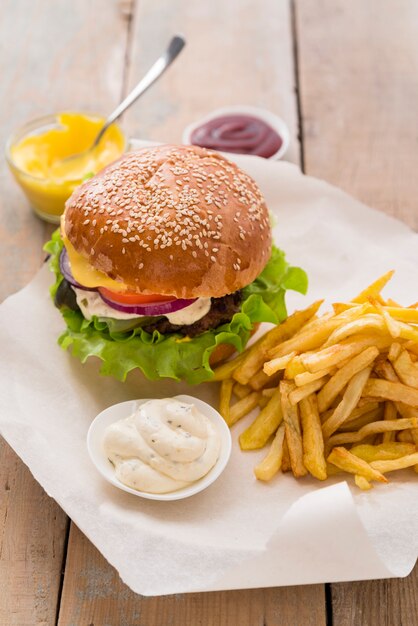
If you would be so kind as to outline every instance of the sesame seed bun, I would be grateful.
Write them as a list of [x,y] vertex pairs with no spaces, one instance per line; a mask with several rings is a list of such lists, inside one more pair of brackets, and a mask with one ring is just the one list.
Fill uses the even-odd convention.
[[171,295],[177,298],[220,297],[246,286],[258,276],[268,261],[271,251],[271,235],[268,211],[260,191],[254,181],[234,164],[219,154],[196,146],[176,146],[164,145],[142,149],[126,154],[79,187],[67,202],[63,224],[66,235],[78,253],[86,258],[94,268],[125,284],[128,290],[144,293]]

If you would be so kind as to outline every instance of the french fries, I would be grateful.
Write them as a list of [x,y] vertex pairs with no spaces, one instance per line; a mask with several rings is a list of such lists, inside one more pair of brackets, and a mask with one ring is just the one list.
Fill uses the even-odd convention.
[[307,471],[303,461],[303,455],[302,436],[298,409],[297,405],[292,405],[290,401],[289,395],[292,389],[292,383],[282,381],[279,388],[281,399],[281,405],[283,418],[285,425],[285,429],[286,439],[288,446],[291,468],[295,477],[300,477],[306,475]]
[[327,476],[326,461],[324,455],[324,444],[321,423],[318,410],[317,399],[314,393],[303,399],[300,404],[301,419],[303,435],[303,462],[305,466],[314,477],[320,480],[325,480]]
[[254,469],[255,476],[260,480],[267,481],[271,480],[275,474],[277,474],[281,467],[283,455],[283,448],[285,432],[285,427],[282,422],[277,431],[267,455]]
[[270,437],[277,429],[283,419],[283,415],[281,405],[279,401],[280,397],[280,390],[278,387],[273,395],[254,421],[241,435],[239,439],[241,448],[244,450],[261,448],[266,444]]
[[370,490],[374,484],[388,482],[386,473],[407,468],[418,470],[418,306],[403,307],[393,300],[382,298],[381,291],[394,273],[388,271],[350,301],[333,303],[331,312],[319,315],[320,300],[288,317],[286,321],[269,331],[239,356],[216,369],[214,379],[221,382],[220,411],[230,427],[258,406],[258,414],[239,436],[241,450],[256,450],[270,444],[267,454],[253,470],[258,480],[268,481],[278,474],[290,471],[298,478],[308,474],[321,481],[333,476],[352,475],[355,483],[361,490]]

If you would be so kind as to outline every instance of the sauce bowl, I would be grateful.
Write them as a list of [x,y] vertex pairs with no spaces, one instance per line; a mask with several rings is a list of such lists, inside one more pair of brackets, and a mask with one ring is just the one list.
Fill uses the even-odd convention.
[[[188,145],[192,143],[191,138],[194,131],[202,125],[216,118],[231,115],[246,115],[261,119],[275,131],[280,136],[282,143],[278,151],[268,158],[270,160],[278,160],[282,158],[288,150],[290,142],[290,132],[288,127],[284,120],[269,110],[254,106],[248,105],[231,105],[215,109],[195,122],[191,123],[183,130],[182,139],[182,143]],[[226,155],[234,154],[234,152],[227,152]],[[238,150],[235,154],[241,154]]]
[[140,491],[130,488],[119,481],[116,476],[114,467],[108,459],[104,450],[103,443],[105,429],[111,424],[130,415],[142,404],[150,399],[131,400],[113,405],[98,414],[91,424],[87,436],[87,449],[93,463],[102,476],[112,485],[124,491],[146,499],[165,501],[171,501],[189,497],[204,490],[218,478],[227,465],[231,452],[231,436],[229,428],[220,414],[212,406],[197,398],[186,395],[178,395],[173,399],[194,404],[210,420],[218,432],[221,443],[221,448],[219,457],[212,469],[204,476],[190,485],[169,493],[157,494]]

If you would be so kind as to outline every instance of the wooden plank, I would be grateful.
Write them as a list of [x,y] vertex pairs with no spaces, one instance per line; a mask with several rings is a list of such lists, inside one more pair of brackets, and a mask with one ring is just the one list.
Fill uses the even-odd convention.
[[412,574],[405,579],[390,579],[386,580],[336,584],[332,586],[332,609],[334,624],[338,626],[373,626],[377,625],[392,626],[418,626],[418,567],[414,568]]
[[299,55],[299,68],[305,163],[306,172],[337,185],[368,204],[404,220],[414,228],[418,228],[417,198],[418,194],[416,120],[415,104],[418,100],[418,40],[416,36],[416,26],[418,22],[418,3],[413,0],[353,0],[305,0],[296,2]]
[[54,623],[60,585],[63,551],[67,527],[67,519],[56,503],[50,498],[45,493],[10,447],[2,440],[0,444],[0,588],[0,626],[21,626],[48,625]]
[[[28,2],[24,0],[2,0],[0,25],[2,97],[0,101],[0,144],[4,145],[7,137],[14,129],[33,118],[64,109],[109,111],[117,102],[121,95],[128,25],[116,0],[108,3],[105,12],[101,0],[73,0],[70,4],[65,0]],[[67,518],[55,503],[46,495],[14,453],[3,441],[0,448],[0,626],[54,625],[61,582],[61,570],[66,538]],[[43,259],[42,244],[51,228],[33,216],[2,160],[0,167],[0,250],[0,300],[21,287],[35,274]]]
[[[237,0],[226,3],[222,0],[191,3],[186,0],[160,0],[158,6],[151,0],[140,0],[134,19],[132,34],[133,49],[129,61],[129,86],[133,86],[159,53],[172,34],[178,32],[184,33],[188,42],[186,49],[168,74],[127,113],[124,124],[131,136],[166,142],[179,142],[185,125],[218,106],[243,103],[267,107],[284,117],[291,128],[293,147],[289,159],[298,160],[297,121],[292,54],[290,7],[288,0],[264,0],[263,9],[250,0]],[[324,585],[318,586],[185,595],[155,598],[143,598],[132,593],[119,579],[114,569],[110,567],[81,533],[72,528],[69,543],[69,556],[65,574],[59,626],[69,626],[73,624],[120,624],[156,626],[183,626],[187,624],[207,626],[249,626],[266,624],[270,626],[325,625],[325,608]]]
[[290,127],[291,147],[286,158],[299,163],[298,121],[294,85],[290,6],[289,0],[263,0],[262,8],[251,0],[214,0],[210,2],[190,2],[186,0],[160,0],[157,7],[153,0],[139,1],[139,9],[134,20],[132,57],[130,61],[129,86],[133,86],[148,68],[174,33],[183,33],[187,40],[187,45],[179,58],[164,78],[153,87],[126,115],[125,123],[131,136],[169,143],[181,143],[183,128],[218,107],[239,104],[253,105],[267,108],[282,117]]
[[[343,188],[363,201],[403,220],[414,228],[418,228],[417,198],[418,194],[418,148],[415,135],[416,117],[412,103],[418,101],[418,41],[416,37],[418,6],[413,0],[372,0],[368,2],[339,0],[303,0],[296,3],[296,15],[304,156],[306,172],[325,179]],[[418,624],[418,565],[407,579],[332,585],[333,621],[337,626]]]
[[198,625],[205,626],[293,626],[297,623],[306,626],[325,626],[325,612],[316,610],[318,606],[324,607],[324,594],[322,586],[294,587],[175,595],[158,598],[147,598],[136,595],[121,581],[116,572],[73,524],[70,535],[71,550],[68,555],[60,615],[58,626],[89,624],[100,626],[107,624],[122,626],[173,626]]

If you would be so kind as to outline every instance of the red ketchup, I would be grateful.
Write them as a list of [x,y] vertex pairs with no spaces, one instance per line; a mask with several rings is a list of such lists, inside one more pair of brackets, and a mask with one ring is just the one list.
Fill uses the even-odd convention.
[[267,158],[273,156],[280,148],[282,144],[282,138],[272,127],[263,120],[253,116],[242,114],[231,114],[214,118],[196,128],[191,134],[190,140],[192,144],[220,151],[255,155]]

